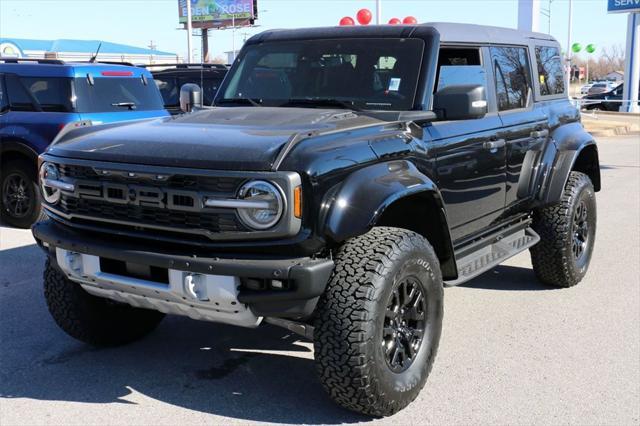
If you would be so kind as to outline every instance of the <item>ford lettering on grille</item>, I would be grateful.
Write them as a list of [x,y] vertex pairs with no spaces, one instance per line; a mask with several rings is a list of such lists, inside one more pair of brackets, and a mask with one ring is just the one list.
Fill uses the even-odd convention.
[[74,196],[83,199],[100,200],[116,204],[141,206],[182,211],[200,211],[204,209],[203,200],[203,196],[197,192],[171,189],[140,185],[130,185],[119,183],[103,182],[77,181]]

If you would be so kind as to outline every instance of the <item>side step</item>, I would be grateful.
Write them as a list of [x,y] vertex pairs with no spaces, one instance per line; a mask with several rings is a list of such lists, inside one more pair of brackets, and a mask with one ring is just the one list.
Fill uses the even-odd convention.
[[447,287],[459,285],[491,269],[506,260],[536,244],[540,239],[537,233],[528,227],[504,236],[495,238],[493,243],[488,244],[457,259],[458,271],[458,279],[444,282]]

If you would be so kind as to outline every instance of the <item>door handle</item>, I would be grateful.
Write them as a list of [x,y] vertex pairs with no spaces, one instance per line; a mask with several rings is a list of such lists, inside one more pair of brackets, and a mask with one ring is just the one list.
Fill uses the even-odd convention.
[[530,136],[533,138],[544,138],[548,137],[549,133],[548,129],[544,129],[542,130],[538,130],[531,132]]
[[496,140],[493,140],[484,142],[483,147],[486,150],[493,152],[497,151],[498,148],[503,148],[506,144],[506,140],[504,139],[500,139]]

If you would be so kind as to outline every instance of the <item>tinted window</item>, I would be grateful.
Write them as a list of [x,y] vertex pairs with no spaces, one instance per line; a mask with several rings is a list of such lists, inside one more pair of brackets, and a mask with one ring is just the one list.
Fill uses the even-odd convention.
[[492,47],[490,48],[496,82],[496,87],[498,106],[500,111],[527,107],[532,93],[527,51],[525,48],[509,47]]
[[439,53],[436,90],[436,92],[448,86],[455,85],[465,85],[472,84],[481,85],[486,88],[486,73],[481,65],[479,48],[474,49],[442,48]]
[[14,75],[8,75],[6,79],[7,94],[11,109],[15,111],[36,111],[41,110],[47,112],[68,112],[73,110],[71,90],[71,80],[67,78],[50,78],[32,77],[28,78],[22,77],[20,78]]
[[540,92],[541,96],[559,94],[563,94],[565,85],[564,80],[564,76],[562,63],[558,49],[555,47],[536,46],[535,50],[538,69],[540,88]]
[[419,76],[424,41],[416,39],[343,39],[335,40],[271,42],[245,47],[222,98],[229,100],[241,98],[260,99],[264,105],[281,106],[302,106],[301,100],[312,107],[314,101],[331,100],[352,103],[358,108],[376,110],[407,110],[412,108]]
[[149,78],[146,86],[140,78],[131,78],[108,77],[104,78],[94,78],[94,85],[89,84],[86,78],[75,79],[75,84],[77,99],[77,112],[120,112],[134,109],[139,111],[158,110],[164,109],[163,102],[157,87],[153,80]]

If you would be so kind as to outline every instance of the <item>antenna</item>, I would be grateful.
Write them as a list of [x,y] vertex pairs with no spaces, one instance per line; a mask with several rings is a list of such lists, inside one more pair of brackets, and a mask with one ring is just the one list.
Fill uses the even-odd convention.
[[101,48],[102,42],[100,42],[98,47],[95,53],[91,58],[89,62],[92,63],[96,62],[97,57],[99,52]]

